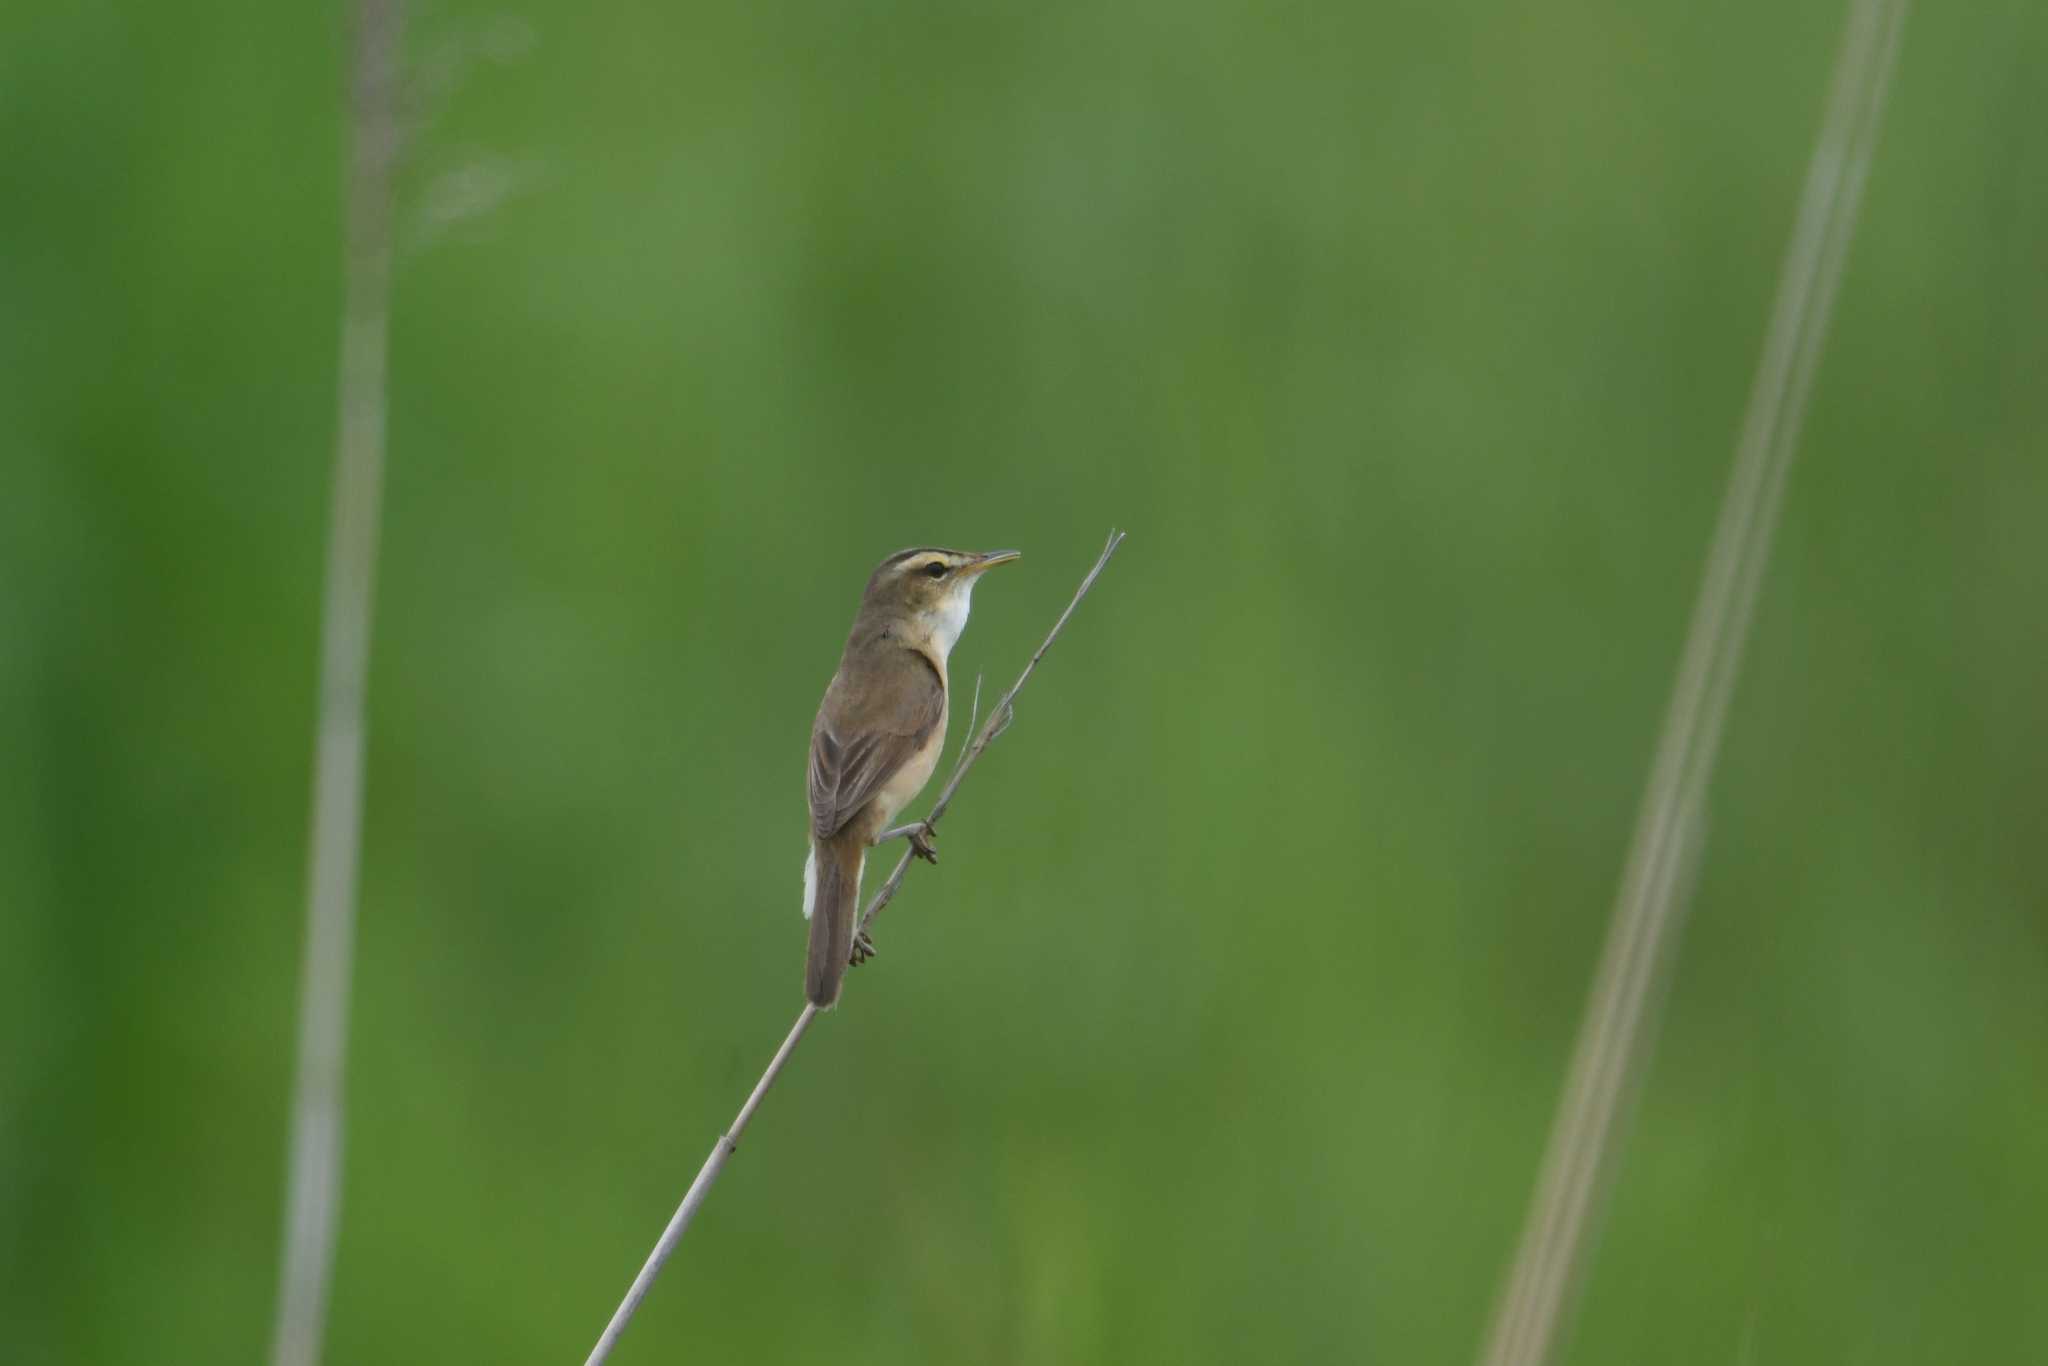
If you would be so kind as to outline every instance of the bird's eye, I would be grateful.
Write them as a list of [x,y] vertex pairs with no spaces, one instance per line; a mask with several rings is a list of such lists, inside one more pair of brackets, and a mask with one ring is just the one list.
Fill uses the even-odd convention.
[[947,571],[946,565],[940,561],[933,561],[926,566],[924,572],[930,577],[935,579],[944,577]]

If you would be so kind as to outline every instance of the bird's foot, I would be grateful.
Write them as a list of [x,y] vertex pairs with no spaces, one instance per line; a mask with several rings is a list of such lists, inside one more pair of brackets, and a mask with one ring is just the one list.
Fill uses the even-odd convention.
[[920,821],[882,831],[876,838],[875,843],[880,844],[899,837],[906,839],[910,845],[915,856],[933,864],[938,861],[934,842],[937,833],[927,821]]
[[851,966],[857,966],[877,955],[878,951],[870,935],[864,930],[858,930],[855,934],[849,961]]

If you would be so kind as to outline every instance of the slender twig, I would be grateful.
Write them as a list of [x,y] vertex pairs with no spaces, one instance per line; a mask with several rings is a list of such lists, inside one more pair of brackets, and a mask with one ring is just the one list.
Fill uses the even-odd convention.
[[[1014,683],[993,706],[986,721],[961,754],[949,778],[924,822],[927,829],[936,827],[972,765],[1014,719],[1013,702],[1045,654],[1062,633],[1072,615],[1122,541],[1125,533],[1113,531],[1100,557],[1082,581],[1068,605]],[[870,902],[856,928],[864,933],[897,891],[916,852],[907,849]]]
[[349,106],[353,145],[346,190],[345,293],[338,382],[339,415],[322,626],[322,658],[296,1075],[278,1302],[272,1356],[275,1366],[311,1366],[320,1358],[338,1218],[343,1137],[343,1087],[360,842],[366,690],[385,432],[391,245],[391,178],[397,143],[396,90],[403,19],[402,0],[358,0]]
[[1553,1351],[1569,1295],[1579,1280],[1597,1200],[1611,1179],[1620,1114],[1648,1051],[1647,1017],[1662,994],[1703,840],[1702,813],[1724,723],[1858,209],[1909,0],[1855,0],[1781,278],[1770,326],[1675,686],[1567,1082],[1516,1256],[1481,1359],[1485,1366],[1539,1366]]
[[[729,1129],[720,1137],[586,1360],[586,1366],[605,1362],[657,1276],[704,1202],[761,1102],[818,1014],[816,1006],[806,1005]],[[927,830],[937,825],[972,765],[1009,723],[1015,699],[1126,536],[1122,531],[1112,531],[1106,546],[1039,647],[964,750],[923,825]],[[915,853],[906,852],[869,904],[858,925],[863,932],[895,894]]]
[[979,718],[980,700],[984,679],[983,674],[977,673],[971,704],[969,721],[963,732],[963,738],[960,754],[964,755],[967,744],[971,742]]

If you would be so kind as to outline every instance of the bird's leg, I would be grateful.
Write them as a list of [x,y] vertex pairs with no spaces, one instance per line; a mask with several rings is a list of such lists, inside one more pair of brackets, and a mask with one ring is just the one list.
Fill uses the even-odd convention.
[[875,837],[874,843],[878,845],[896,838],[903,838],[910,842],[914,855],[936,865],[937,855],[933,842],[936,832],[927,821],[919,821],[885,830]]
[[[878,845],[897,838],[906,839],[910,844],[914,855],[936,865],[937,855],[932,843],[936,833],[928,821],[919,821],[883,830],[870,843]],[[855,967],[879,953],[873,940],[864,929],[856,929],[849,962]]]

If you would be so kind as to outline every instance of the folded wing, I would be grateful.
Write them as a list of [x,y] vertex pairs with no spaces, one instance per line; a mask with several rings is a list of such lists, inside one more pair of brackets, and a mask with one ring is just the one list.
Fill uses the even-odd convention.
[[857,690],[841,686],[844,673],[831,684],[814,724],[809,761],[808,790],[814,839],[827,839],[839,833],[886,782],[926,745],[944,713],[944,689],[930,661],[914,650],[886,646],[857,671],[864,681]]

